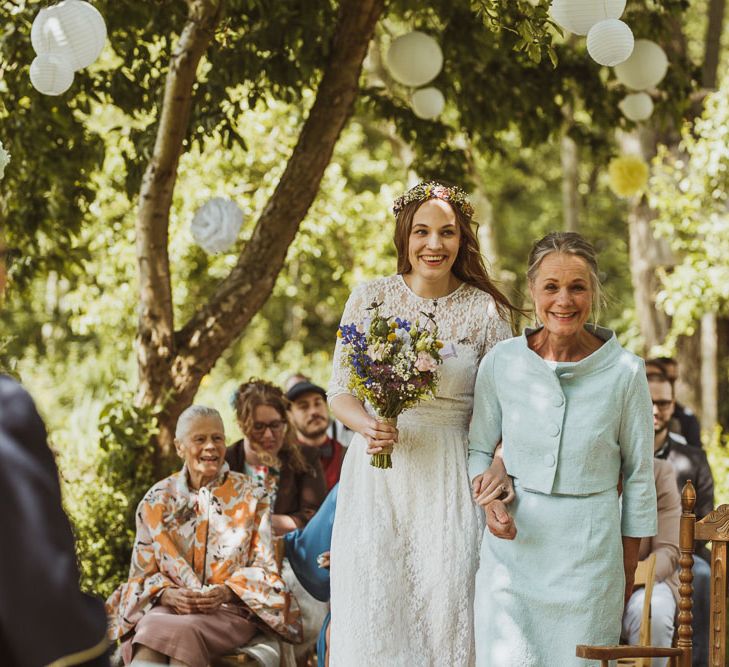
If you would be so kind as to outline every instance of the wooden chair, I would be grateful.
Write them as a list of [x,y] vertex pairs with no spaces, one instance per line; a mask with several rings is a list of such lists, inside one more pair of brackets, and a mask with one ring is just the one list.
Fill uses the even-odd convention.
[[726,667],[727,635],[727,542],[729,542],[729,505],[722,505],[697,522],[694,510],[696,494],[692,483],[689,479],[682,490],[682,511],[679,544],[681,554],[680,567],[678,646],[683,651],[681,667],[691,667],[692,659],[692,572],[694,544],[695,540],[711,541],[711,557],[710,561],[711,573],[709,659],[709,667]]
[[599,646],[579,645],[575,648],[577,657],[595,660],[600,660],[603,667],[607,667],[610,660],[617,660],[617,664],[626,667],[650,667],[652,657],[670,657],[672,667],[679,667],[678,659],[682,656],[682,650],[675,648],[650,647],[651,635],[650,619],[651,609],[650,602],[655,581],[655,554],[651,554],[648,558],[638,563],[635,575],[635,586],[645,586],[645,594],[639,636],[639,645],[635,646],[622,645],[618,646]]
[[[650,647],[651,637],[651,605],[650,603],[655,582],[655,570],[656,558],[655,553],[651,553],[648,558],[638,563],[635,574],[635,579],[634,583],[636,588],[641,586],[645,589],[639,636],[638,646]],[[625,667],[650,667],[651,658],[635,658],[634,657],[617,659],[617,664]]]

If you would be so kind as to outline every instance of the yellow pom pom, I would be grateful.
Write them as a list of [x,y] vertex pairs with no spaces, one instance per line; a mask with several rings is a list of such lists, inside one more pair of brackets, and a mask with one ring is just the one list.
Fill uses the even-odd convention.
[[646,162],[638,156],[632,155],[624,155],[611,160],[608,167],[609,185],[612,191],[617,195],[621,197],[631,197],[643,191],[647,183],[649,174],[649,168]]
[[397,323],[393,321],[394,322],[390,322],[389,327],[394,330],[398,328],[398,324]]
[[435,344],[435,345],[437,349],[441,349],[444,347],[444,343],[442,341],[438,340],[437,340]]
[[397,341],[397,335],[394,333],[390,333],[389,335],[388,333],[387,340],[390,342],[394,342],[396,339]]
[[338,329],[337,332],[337,338],[342,338],[343,335],[341,329]]

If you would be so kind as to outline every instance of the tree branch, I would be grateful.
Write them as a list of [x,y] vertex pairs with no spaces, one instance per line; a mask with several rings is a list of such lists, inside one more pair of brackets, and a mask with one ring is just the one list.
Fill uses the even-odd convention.
[[337,26],[328,62],[318,89],[315,102],[301,131],[298,142],[276,189],[262,212],[251,237],[230,274],[220,285],[209,304],[198,312],[177,335],[178,354],[174,364],[174,376],[179,379],[174,390],[192,398],[202,376],[210,370],[220,355],[243,330],[270,295],[285,258],[288,249],[317,193],[325,170],[329,163],[338,138],[350,115],[359,89],[359,80],[362,64],[377,21],[383,9],[384,0],[344,0],[341,5]]

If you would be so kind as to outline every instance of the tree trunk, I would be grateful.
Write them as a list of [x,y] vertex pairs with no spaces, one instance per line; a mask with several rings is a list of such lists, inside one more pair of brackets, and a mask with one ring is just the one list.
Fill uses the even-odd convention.
[[715,313],[708,313],[702,316],[701,325],[701,419],[703,428],[713,430],[718,421],[718,387],[717,364],[718,359],[717,352],[717,318]]
[[[645,200],[641,199],[633,202],[628,215],[629,241],[629,259],[636,311],[644,344],[644,352],[650,355],[650,349],[664,341],[670,326],[668,316],[655,308],[655,296],[660,286],[656,269],[674,263],[667,242],[654,236],[652,224],[654,213]],[[651,131],[644,129],[627,134],[619,132],[618,139],[622,152],[628,154],[638,154],[648,161],[655,155],[657,140]]]
[[704,88],[712,90],[717,88],[717,74],[721,51],[721,40],[723,29],[726,0],[709,0],[709,7],[705,42],[704,59],[702,74],[702,83]]
[[579,162],[578,147],[576,143],[568,134],[569,125],[565,124],[561,136],[560,151],[562,170],[562,199],[563,207],[564,231],[575,232],[579,230]]
[[[175,352],[172,294],[168,250],[168,236],[169,216],[179,161],[188,127],[192,101],[192,91],[199,63],[213,37],[222,13],[222,0],[189,0],[187,21],[171,59],[153,153],[142,180],[139,209],[136,221],[136,246],[140,288],[140,299],[137,344],[139,384],[136,402],[141,405],[165,405],[165,394],[170,382],[170,371]],[[161,419],[157,468],[172,454],[174,426],[169,420]]]
[[[172,309],[167,242],[167,223],[178,161],[188,117],[195,67],[212,34],[207,32],[203,18],[214,26],[212,11],[184,29],[178,49],[180,64],[170,71],[157,141],[166,151],[157,146],[145,178],[138,226],[142,305],[139,340],[140,402],[147,404],[162,404],[158,450],[163,461],[172,450],[174,427],[181,412],[191,403],[203,376],[209,372],[223,352],[242,332],[270,295],[291,243],[317,192],[337,141],[351,113],[359,88],[359,77],[367,48],[384,5],[384,0],[345,0],[341,4],[328,62],[318,88],[316,99],[279,183],[264,209],[249,240],[230,274],[223,280],[210,300],[178,332],[173,333]],[[212,3],[193,3],[192,7],[199,5],[210,8]]]

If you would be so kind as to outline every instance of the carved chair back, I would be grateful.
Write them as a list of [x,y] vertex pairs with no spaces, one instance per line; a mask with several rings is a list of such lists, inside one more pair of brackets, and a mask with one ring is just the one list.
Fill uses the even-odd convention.
[[727,542],[729,542],[729,505],[722,505],[697,522],[694,511],[696,492],[690,479],[682,489],[682,512],[679,541],[680,554],[680,574],[678,628],[678,647],[683,651],[681,667],[691,667],[692,655],[692,573],[694,544],[695,540],[711,541],[711,587],[709,661],[709,667],[726,667],[727,633]]

